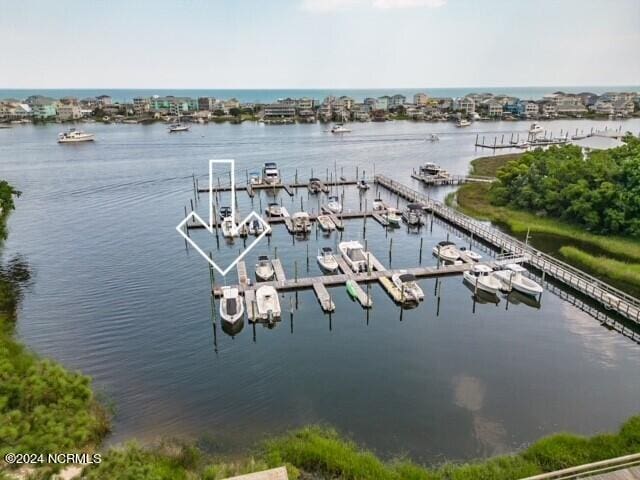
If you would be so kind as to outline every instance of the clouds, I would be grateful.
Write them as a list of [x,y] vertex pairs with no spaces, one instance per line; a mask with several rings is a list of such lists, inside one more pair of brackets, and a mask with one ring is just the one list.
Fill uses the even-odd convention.
[[303,10],[316,13],[327,13],[348,10],[359,7],[362,8],[371,8],[383,10],[396,9],[421,8],[437,8],[446,4],[447,0],[302,0],[301,7]]

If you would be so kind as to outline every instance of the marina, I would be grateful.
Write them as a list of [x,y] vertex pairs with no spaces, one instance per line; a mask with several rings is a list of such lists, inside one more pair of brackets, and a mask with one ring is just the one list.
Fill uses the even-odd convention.
[[[432,247],[445,240],[483,255],[479,262],[490,266],[499,260],[500,249],[426,209],[420,226],[386,228],[381,215],[391,206],[400,215],[411,201],[382,186],[380,175],[440,203],[455,185],[426,185],[409,174],[429,160],[455,175],[466,175],[478,123],[461,129],[445,124],[436,125],[440,141],[425,143],[425,125],[402,122],[359,124],[342,137],[325,134],[320,125],[273,127],[246,125],[191,126],[191,132],[169,135],[165,126],[91,125],[97,141],[77,148],[25,148],[30,145],[50,145],[61,126],[22,126],[9,129],[4,164],[8,179],[24,187],[18,210],[12,214],[6,256],[23,255],[37,272],[37,289],[26,291],[18,334],[37,352],[84,371],[119,404],[112,442],[134,435],[203,435],[213,430],[223,436],[231,449],[276,428],[291,429],[314,418],[353,433],[353,439],[392,455],[401,450],[417,461],[476,458],[479,451],[511,450],[561,428],[588,434],[611,429],[637,410],[631,399],[638,398],[637,373],[638,328],[601,304],[524,262],[529,277],[545,288],[541,301],[514,291],[487,298],[462,280],[471,263],[439,266]],[[236,181],[243,186],[246,170],[257,173],[269,159],[276,159],[284,184],[300,183],[292,197],[283,189],[256,189],[253,198],[240,189],[235,209],[240,219],[256,210],[273,230],[223,278],[216,272],[212,287],[204,260],[175,233],[176,223],[193,209],[206,220],[208,194],[193,192],[192,171],[200,188],[206,184],[206,158],[237,158]],[[324,274],[316,258],[319,250],[356,239],[375,259],[370,272]],[[219,224],[218,237],[201,228],[189,228],[190,237],[225,268],[254,240],[253,234],[226,240]],[[244,322],[229,329],[220,315],[220,299],[211,293],[221,286],[237,287],[244,304]],[[263,283],[276,286],[280,273],[273,260],[279,260],[287,289],[278,290],[280,317],[259,318],[256,290]],[[266,211],[272,202],[289,215],[306,210],[313,225],[306,235],[289,234],[283,215],[269,219]],[[426,297],[418,305],[406,303],[391,277],[402,272],[414,274]],[[369,190],[363,191],[354,184],[329,187],[334,191],[312,194],[307,179],[334,177],[341,177],[361,180],[364,167]],[[300,289],[295,280],[337,277],[335,284],[323,284],[335,309],[324,311],[312,286]],[[317,218],[329,196],[338,196],[343,212],[330,214],[344,229],[323,230]],[[254,271],[260,255],[266,255],[274,272],[272,280],[257,282]],[[366,308],[346,290],[347,275],[372,303]],[[569,376],[584,386],[596,383],[611,394],[605,396],[566,383]],[[220,223],[220,207],[231,206],[229,191],[218,191],[215,218]],[[530,123],[503,122],[484,129],[527,130]],[[484,425],[497,435],[474,437],[474,425]],[[557,122],[552,129],[575,131],[575,122]],[[87,223],[83,236],[71,227],[80,217]],[[553,402],[558,412],[544,407]]]

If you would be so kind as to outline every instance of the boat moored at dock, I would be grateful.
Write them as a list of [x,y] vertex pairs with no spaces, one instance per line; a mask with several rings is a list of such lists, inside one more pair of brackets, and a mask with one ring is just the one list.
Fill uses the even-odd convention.
[[272,162],[265,162],[262,172],[262,183],[270,185],[276,185],[281,183],[281,179],[279,170],[276,163]]
[[279,204],[274,202],[269,204],[266,210],[267,215],[271,217],[280,217],[283,215],[282,206]]
[[341,212],[343,207],[339,200],[338,196],[330,196],[326,205],[327,209],[334,213],[339,213]]
[[257,314],[255,318],[272,322],[281,317],[281,309],[277,291],[273,286],[267,285],[262,285],[256,291],[256,298]]
[[452,263],[456,261],[460,258],[460,252],[454,243],[449,241],[440,241],[432,250],[434,255],[445,261],[452,262]]
[[339,265],[335,255],[331,247],[323,247],[319,252],[317,259],[319,265],[324,271],[332,273],[338,270]]
[[494,274],[493,270],[488,266],[484,264],[475,264],[471,269],[463,273],[464,279],[476,288],[495,295],[501,288],[501,282]]
[[309,214],[306,212],[296,212],[291,215],[291,221],[292,229],[294,233],[306,233],[311,232],[312,226]]
[[402,270],[391,277],[393,283],[401,292],[401,298],[406,302],[412,302],[410,301],[419,302],[424,300],[424,293],[417,283],[414,275],[406,272],[406,270]]
[[256,278],[261,281],[267,281],[271,280],[274,276],[275,272],[269,257],[265,255],[261,255],[258,259],[255,269]]
[[226,286],[222,288],[222,298],[220,302],[220,314],[222,319],[230,323],[234,323],[240,320],[244,314],[244,305],[243,300],[239,293],[238,289],[232,287]]
[[504,268],[494,272],[495,277],[502,283],[502,289],[506,291],[516,290],[522,293],[533,296],[539,295],[543,292],[543,288],[535,281],[523,275],[527,270],[519,264],[509,264],[504,266]]
[[409,203],[405,208],[402,213],[402,218],[408,225],[413,226],[418,226],[422,224],[423,220],[423,205],[418,203]]
[[338,244],[338,249],[342,257],[353,272],[357,273],[366,272],[368,268],[368,259],[363,247],[358,241],[345,241]]

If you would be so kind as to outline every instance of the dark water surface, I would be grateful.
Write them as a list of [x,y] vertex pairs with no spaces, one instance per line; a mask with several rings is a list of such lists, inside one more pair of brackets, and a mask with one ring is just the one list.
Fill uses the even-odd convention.
[[[205,185],[208,158],[236,158],[239,178],[267,161],[277,161],[286,176],[308,177],[311,168],[322,177],[337,164],[338,173],[353,177],[356,165],[370,173],[384,173],[410,184],[410,170],[425,161],[436,161],[453,173],[466,174],[476,131],[489,135],[527,129],[526,123],[480,123],[462,131],[446,124],[396,123],[355,125],[352,135],[331,136],[319,125],[272,127],[253,124],[194,126],[189,133],[169,135],[163,125],[84,125],[98,136],[95,144],[58,146],[54,141],[60,126],[24,126],[0,131],[0,175],[24,192],[10,221],[10,236],[4,255],[23,254],[34,271],[33,285],[23,300],[18,326],[21,338],[38,352],[93,376],[97,387],[114,400],[117,410],[111,442],[133,437],[148,441],[161,435],[210,436],[223,450],[247,446],[266,435],[313,422],[329,423],[385,456],[406,453],[418,460],[460,459],[511,451],[548,433],[565,430],[587,434],[616,428],[621,421],[640,410],[640,348],[630,340],[600,326],[597,321],[547,291],[538,309],[520,299],[501,297],[499,304],[475,304],[460,277],[444,278],[439,312],[434,294],[435,280],[421,280],[427,299],[416,309],[401,311],[378,285],[373,287],[374,307],[368,314],[348,299],[343,287],[330,290],[338,310],[330,317],[322,313],[312,291],[300,292],[292,323],[289,318],[290,293],[280,299],[286,314],[274,329],[246,326],[233,338],[212,325],[207,264],[174,231],[192,194],[191,175],[195,173]],[[370,219],[366,233],[368,245],[383,263],[389,264],[388,247],[393,238],[392,266],[416,266],[421,237],[424,242],[423,264],[435,264],[430,248],[452,232],[439,222],[417,234],[401,229],[387,233]],[[307,245],[310,253],[309,275],[320,274],[314,257],[319,246],[336,244],[337,236],[320,236],[294,243],[283,227],[276,227],[272,240],[259,245],[246,259],[251,268],[259,254],[278,252],[290,277],[297,261],[300,276],[307,274]],[[192,237],[224,263],[236,255],[241,242],[215,250],[215,241],[202,231]],[[588,129],[605,123],[584,121],[549,123],[549,129]],[[343,239],[362,238],[362,220],[349,221]],[[243,214],[261,206],[241,192],[237,197]],[[347,208],[359,209],[359,195],[353,187],[345,189]],[[282,193],[282,202],[293,213],[301,202]],[[441,142],[431,144],[423,140],[429,131],[440,132]],[[305,209],[317,209],[317,202],[301,192]],[[638,131],[640,121],[627,121],[622,128]],[[200,195],[199,213],[206,215],[206,195]],[[450,187],[430,192],[442,198]],[[263,191],[263,208],[270,199]]]

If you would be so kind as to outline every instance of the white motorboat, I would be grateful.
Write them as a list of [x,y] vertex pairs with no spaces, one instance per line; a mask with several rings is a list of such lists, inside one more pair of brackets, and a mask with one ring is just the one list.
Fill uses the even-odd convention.
[[337,196],[330,196],[326,205],[326,208],[330,210],[330,211],[334,213],[338,213],[342,211],[342,206]]
[[256,291],[257,317],[259,319],[273,321],[281,316],[281,308],[277,292],[275,288],[269,285],[264,285],[259,287]]
[[58,143],[75,143],[91,141],[95,141],[95,135],[91,133],[87,133],[80,130],[76,130],[75,128],[70,128],[67,132],[63,132],[58,135]]
[[321,229],[325,231],[330,231],[335,230],[336,226],[329,216],[325,215],[318,215],[316,219]]
[[186,125],[179,123],[174,124],[170,125],[169,129],[169,133],[174,133],[179,132],[188,131],[190,127]]
[[407,301],[413,301],[418,302],[424,300],[424,293],[417,283],[414,275],[406,272],[406,270],[401,270],[392,276],[392,282],[402,293],[402,297]]
[[222,221],[226,218],[231,216],[231,208],[228,206],[221,206],[219,212],[221,222]]
[[432,133],[426,140],[431,142],[435,142],[440,140],[438,135],[434,133]]
[[272,162],[265,162],[262,173],[262,179],[263,183],[271,185],[279,184],[281,182],[280,175],[278,168],[276,163]]
[[440,166],[436,164],[431,162],[428,162],[421,166],[420,167],[420,174],[425,175],[430,175],[434,176],[439,174],[442,170]]
[[360,180],[359,180],[357,184],[357,188],[361,190],[368,190],[370,187],[366,180],[362,179]]
[[346,127],[342,124],[336,124],[331,128],[330,132],[335,134],[342,133],[350,133],[351,131],[352,130]]
[[331,247],[323,247],[318,253],[317,259],[318,263],[323,270],[329,272],[334,272],[338,270],[339,265],[335,255]]
[[529,129],[529,134],[536,135],[542,133],[544,130],[542,126],[537,123],[532,123]]
[[238,232],[233,217],[229,216],[223,219],[221,223],[221,227],[222,231],[224,237],[228,238],[232,238],[238,236]]
[[292,228],[295,233],[307,233],[311,231],[312,226],[308,212],[296,212],[291,215],[291,220]]
[[354,272],[358,273],[367,271],[368,258],[362,245],[357,241],[343,241],[338,246],[338,250],[345,261]]
[[281,205],[277,203],[270,203],[267,208],[266,211],[267,215],[271,216],[272,217],[281,217],[283,213]]
[[401,217],[394,208],[389,208],[385,213],[381,214],[381,217],[385,219],[391,227],[396,227],[400,225]]
[[471,124],[471,122],[469,120],[465,119],[460,119],[456,124],[457,127],[463,127],[470,126]]
[[421,225],[422,221],[423,212],[423,208],[422,204],[416,203],[412,203],[407,205],[402,214],[402,219],[409,225],[413,226],[417,226]]
[[386,210],[387,208],[386,204],[384,202],[381,198],[375,198],[373,202],[373,207],[372,207],[374,211]]
[[456,261],[460,258],[460,253],[456,246],[453,242],[447,241],[441,241],[432,250],[435,255],[445,261],[452,262],[452,263]]
[[501,287],[501,281],[495,276],[493,271],[489,266],[482,264],[474,264],[471,269],[463,274],[465,280],[471,284],[475,289],[479,289],[489,293],[497,294]]
[[264,255],[258,256],[258,262],[255,268],[255,273],[258,280],[265,281],[269,281],[274,277],[275,273],[271,262],[268,256]]
[[263,223],[257,219],[254,219],[249,223],[248,228],[248,233],[252,235],[258,236],[262,234],[264,232],[265,228]]
[[319,178],[313,177],[309,179],[308,189],[310,193],[315,194],[322,192],[324,188],[324,186],[322,182]]
[[242,318],[244,313],[244,305],[243,300],[239,293],[238,289],[232,287],[226,286],[222,288],[222,298],[220,302],[220,314],[223,319],[224,320],[230,323],[234,323]]
[[473,251],[464,247],[460,247],[459,250],[462,254],[466,256],[472,260],[476,262],[480,261],[482,258],[482,256],[476,252]]
[[496,276],[502,284],[502,289],[508,291],[515,290],[528,295],[537,296],[543,292],[543,287],[533,280],[523,275],[527,270],[519,264],[507,264],[503,270],[494,271],[495,278]]

